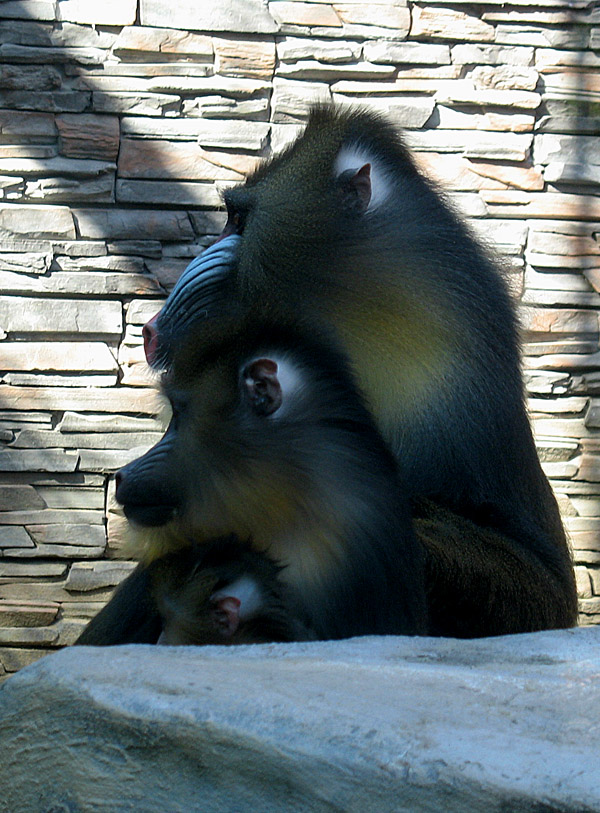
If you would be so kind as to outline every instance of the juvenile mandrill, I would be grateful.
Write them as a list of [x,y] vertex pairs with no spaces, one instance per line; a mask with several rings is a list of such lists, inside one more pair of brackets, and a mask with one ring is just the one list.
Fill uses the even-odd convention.
[[[225,196],[229,217],[222,243],[210,250],[174,290],[163,311],[144,327],[148,361],[158,366],[168,366],[174,350],[194,323],[199,350],[210,348],[212,323],[252,316],[296,325],[303,335],[328,336],[331,332],[347,354],[378,428],[397,458],[405,489],[417,512],[424,499],[438,506],[444,521],[426,519],[434,569],[443,580],[448,556],[459,570],[467,594],[489,584],[489,601],[513,591],[513,581],[520,585],[513,614],[503,623],[504,604],[489,608],[495,623],[477,627],[480,634],[571,626],[576,623],[577,603],[572,565],[556,502],[538,461],[524,405],[515,314],[498,269],[430,183],[419,171],[391,125],[369,113],[325,107],[314,109],[304,133],[293,146]],[[513,562],[528,561],[526,585],[515,578]],[[453,543],[446,553],[442,528],[450,523]]]
[[193,545],[154,561],[149,567],[151,594],[160,615],[162,631],[158,640],[159,644],[178,645],[239,644],[312,640],[315,634],[291,614],[288,604],[285,585],[280,578],[281,569],[266,556],[255,551],[249,546],[231,536],[203,545]]
[[[84,632],[79,643],[105,644],[140,640],[137,630],[151,627],[150,642],[158,637],[147,618],[156,610],[149,596],[146,567],[159,558],[233,533],[281,567],[278,578],[284,588],[289,616],[321,640],[368,634],[421,634],[427,631],[422,552],[416,540],[393,457],[375,429],[342,356],[332,345],[305,337],[292,327],[253,320],[246,324],[216,322],[209,342],[204,324],[200,343],[193,331],[177,351],[162,386],[172,405],[173,419],[163,439],[143,456],[117,474],[117,497],[135,530],[143,566],[124,582],[115,597]],[[161,593],[166,607],[178,589],[170,577]],[[127,629],[125,636],[111,637],[111,626]],[[136,594],[127,610],[127,592]]]

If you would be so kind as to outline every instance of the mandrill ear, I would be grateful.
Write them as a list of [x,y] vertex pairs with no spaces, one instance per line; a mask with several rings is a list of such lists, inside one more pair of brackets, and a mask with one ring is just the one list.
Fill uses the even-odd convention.
[[356,203],[356,207],[361,214],[367,211],[371,200],[371,194],[372,190],[371,183],[371,163],[366,163],[348,179],[348,183],[353,193]]
[[225,638],[233,636],[238,629],[240,622],[240,611],[241,601],[237,597],[228,595],[216,594],[211,599],[211,615],[220,634]]
[[278,363],[271,358],[259,358],[252,361],[244,368],[242,376],[243,384],[251,406],[254,412],[259,415],[266,416],[273,414],[280,408],[283,399],[281,386],[278,374]]
[[342,147],[335,160],[334,167],[334,175],[345,199],[342,205],[347,206],[357,214],[374,211],[388,200],[393,190],[393,179],[379,157],[375,154],[357,145],[347,144]]

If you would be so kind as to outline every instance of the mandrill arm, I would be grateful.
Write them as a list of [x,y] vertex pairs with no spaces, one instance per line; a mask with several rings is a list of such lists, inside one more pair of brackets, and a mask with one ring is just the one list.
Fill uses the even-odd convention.
[[566,596],[560,578],[542,565],[534,553],[518,545],[508,537],[489,528],[484,528],[429,501],[423,500],[415,508],[414,525],[416,534],[425,551],[425,573],[429,619],[429,635],[464,638],[511,634],[565,627],[564,620],[572,614],[570,597]]

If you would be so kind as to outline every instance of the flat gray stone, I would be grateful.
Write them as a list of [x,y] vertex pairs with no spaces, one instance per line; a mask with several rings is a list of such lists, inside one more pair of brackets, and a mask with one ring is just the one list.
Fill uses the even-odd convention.
[[163,27],[167,22],[172,28],[209,31],[244,32],[255,34],[265,34],[278,32],[279,27],[268,11],[265,3],[260,0],[214,0],[209,3],[199,3],[194,0],[179,0],[176,4],[163,0],[140,0],[140,21],[142,25]]
[[66,649],[24,669],[3,684],[0,693],[2,713],[0,795],[8,810],[85,809],[99,811],[262,811],[443,811],[447,813],[519,813],[536,809],[580,813],[600,810],[600,786],[597,769],[600,731],[589,718],[600,701],[600,629],[584,628],[474,641],[418,638],[365,638],[346,641],[237,647],[176,648],[141,646]]
[[118,239],[152,239],[171,240],[192,239],[194,235],[188,216],[185,212],[156,210],[152,211],[142,210],[128,210],[124,211],[109,209],[73,210],[81,235],[85,237],[99,239],[103,238]]

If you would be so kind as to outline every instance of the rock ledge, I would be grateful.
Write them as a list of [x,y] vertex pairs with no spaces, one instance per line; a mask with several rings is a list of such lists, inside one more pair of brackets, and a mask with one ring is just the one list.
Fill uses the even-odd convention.
[[600,811],[600,728],[591,716],[600,704],[600,628],[580,629],[473,641],[415,638],[365,638],[346,641],[237,647],[176,648],[141,646],[65,649],[22,670],[0,687],[0,810],[5,811],[189,811],[385,811],[475,812]]

